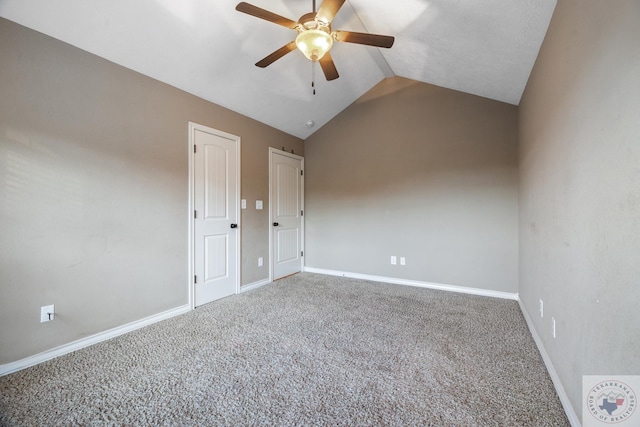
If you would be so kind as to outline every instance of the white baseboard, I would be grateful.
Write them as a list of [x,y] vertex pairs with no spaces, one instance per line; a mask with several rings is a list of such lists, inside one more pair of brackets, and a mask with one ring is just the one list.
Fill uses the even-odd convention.
[[335,276],[344,277],[367,280],[386,283],[404,285],[432,289],[484,296],[513,300],[518,300],[518,293],[513,293],[475,288],[426,282],[404,279],[394,278],[356,273],[323,269],[308,267],[304,267],[304,271],[307,272]]
[[578,416],[570,402],[569,398],[548,354],[545,349],[541,340],[535,329],[531,318],[521,300],[519,298],[518,302],[531,334],[535,342],[544,362],[569,421],[572,427],[581,427],[581,423]]
[[0,376],[12,373],[57,357],[121,335],[169,318],[192,311],[190,305],[184,305],[158,314],[101,332],[85,338],[74,341],[23,359],[5,364],[0,365]]
[[251,290],[256,289],[262,286],[272,283],[270,279],[266,279],[259,281],[249,284],[241,286],[240,290],[240,294]]

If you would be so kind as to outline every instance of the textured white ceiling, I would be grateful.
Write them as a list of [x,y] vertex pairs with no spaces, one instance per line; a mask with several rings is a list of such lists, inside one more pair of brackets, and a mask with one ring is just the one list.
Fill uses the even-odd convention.
[[[340,76],[337,80],[326,82],[319,66],[316,71],[316,96],[311,91],[312,64],[299,52],[294,51],[264,69],[253,66],[257,61],[294,39],[297,32],[236,11],[236,0],[0,0],[0,16],[41,32],[296,136],[305,139],[384,78],[396,75],[518,105],[556,4],[556,0],[348,0],[333,21],[332,28],[396,36],[396,42],[390,50],[345,43],[335,43],[331,52]],[[250,3],[294,20],[312,9],[312,0],[249,0]],[[311,129],[304,124],[310,119],[316,123]]]

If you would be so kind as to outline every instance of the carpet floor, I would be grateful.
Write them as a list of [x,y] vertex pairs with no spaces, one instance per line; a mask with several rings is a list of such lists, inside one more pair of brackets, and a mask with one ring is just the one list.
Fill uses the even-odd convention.
[[193,311],[0,378],[0,425],[7,426],[191,426],[375,426],[566,426],[570,425],[517,303],[513,301],[305,273],[301,273],[252,291],[220,300]]

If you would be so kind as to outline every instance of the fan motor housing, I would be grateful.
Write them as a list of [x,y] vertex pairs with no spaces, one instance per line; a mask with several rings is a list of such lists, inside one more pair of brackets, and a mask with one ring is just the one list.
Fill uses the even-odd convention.
[[301,16],[298,21],[301,27],[302,31],[306,30],[319,29],[329,33],[331,32],[330,25],[316,19],[316,12],[311,12]]

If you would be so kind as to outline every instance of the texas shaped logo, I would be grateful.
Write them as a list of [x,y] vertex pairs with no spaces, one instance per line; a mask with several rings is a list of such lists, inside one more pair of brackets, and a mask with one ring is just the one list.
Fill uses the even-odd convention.
[[599,406],[599,409],[606,411],[609,415],[613,415],[613,414],[618,408],[624,404],[624,399],[619,394],[616,396],[605,396],[602,400],[602,405]]

